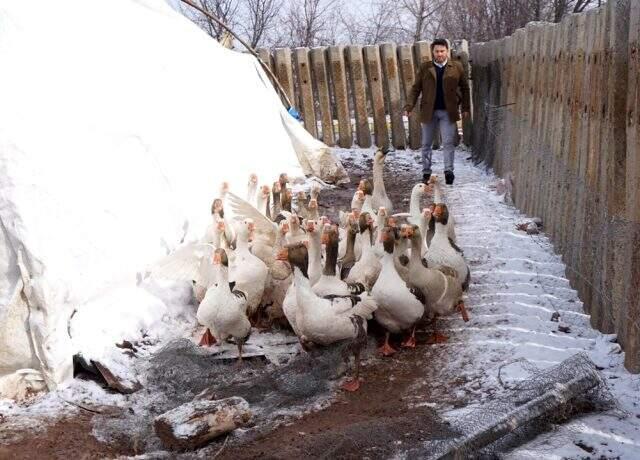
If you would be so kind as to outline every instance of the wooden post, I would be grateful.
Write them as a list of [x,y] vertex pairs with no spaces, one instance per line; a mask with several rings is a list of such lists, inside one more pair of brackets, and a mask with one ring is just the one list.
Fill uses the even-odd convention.
[[390,43],[385,43],[380,46],[380,51],[383,70],[388,107],[391,123],[392,144],[395,148],[402,149],[406,148],[406,136],[403,118],[400,89],[400,80],[396,55],[396,48],[394,44]]
[[367,76],[373,112],[375,140],[378,147],[388,147],[389,143],[389,137],[387,128],[381,72],[378,47],[374,45],[364,46],[364,56],[366,64]]
[[274,67],[273,58],[271,55],[270,50],[263,48],[259,48],[257,52],[260,58],[271,70],[275,75]]
[[289,48],[279,48],[275,50],[274,60],[277,78],[284,89],[291,102],[295,104],[294,82],[293,78],[291,56],[291,52]]
[[305,127],[312,136],[317,137],[317,125],[315,113],[315,107],[313,95],[313,89],[308,54],[308,48],[303,48],[299,47],[294,50],[294,58],[300,91],[301,109]]
[[[473,92],[473,82],[470,77],[471,77],[469,58],[469,45],[467,40],[462,40],[460,43],[460,47],[458,53],[459,58],[466,75],[469,80],[470,92]],[[473,118],[474,114],[473,105],[473,101],[470,101],[471,105],[470,117],[462,120],[463,142],[466,146],[471,146],[472,142]]]
[[355,114],[355,127],[357,144],[363,148],[367,148],[371,146],[371,134],[368,119],[364,64],[363,66],[362,47],[353,45],[345,48],[346,63],[348,67],[349,82],[351,87],[352,103]]
[[321,117],[322,135],[322,141],[329,146],[335,145],[335,141],[333,129],[333,119],[331,103],[329,94],[328,77],[326,69],[324,48],[319,47],[311,49],[309,54],[313,71],[313,76],[315,83],[319,104],[319,108]]
[[[415,65],[416,73],[419,68],[421,64],[432,60],[430,45],[431,47],[431,41],[419,41],[414,43]],[[440,134],[439,129],[435,129],[432,147],[437,150],[440,146]],[[419,100],[416,106],[419,107]]]
[[351,118],[348,103],[348,97],[345,73],[345,67],[343,49],[341,46],[330,46],[327,51],[331,76],[331,80],[334,98],[338,119],[338,127],[339,131],[338,142],[339,147],[347,148],[352,146],[353,142],[351,123]]
[[[404,91],[404,95],[405,103],[408,99],[411,88],[415,81],[416,73],[413,62],[413,54],[411,45],[403,44],[398,47],[398,52],[402,79]],[[421,145],[421,130],[419,110],[414,110],[409,117],[409,147],[412,149],[419,149]]]

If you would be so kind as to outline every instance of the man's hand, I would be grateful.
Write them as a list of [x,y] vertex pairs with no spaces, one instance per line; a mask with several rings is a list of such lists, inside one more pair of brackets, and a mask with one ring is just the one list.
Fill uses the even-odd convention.
[[466,111],[462,112],[462,118],[465,119],[469,118],[470,116],[470,112]]

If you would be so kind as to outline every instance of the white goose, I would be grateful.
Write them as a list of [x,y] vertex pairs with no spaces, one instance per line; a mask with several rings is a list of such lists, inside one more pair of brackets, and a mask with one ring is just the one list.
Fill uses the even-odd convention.
[[376,254],[372,245],[373,224],[374,220],[372,216],[366,212],[360,214],[359,225],[362,247],[362,256],[355,264],[350,271],[345,281],[352,284],[358,283],[362,284],[367,292],[370,292],[377,280],[381,270],[381,262]]
[[373,168],[373,182],[372,205],[373,209],[378,209],[381,207],[385,207],[389,212],[393,212],[393,206],[391,201],[387,195],[383,175],[383,170],[387,152],[388,154],[388,148],[383,149],[378,149],[374,155]]
[[390,226],[381,230],[384,249],[385,253],[382,259],[382,268],[376,283],[371,292],[379,308],[374,313],[375,320],[387,330],[384,344],[379,350],[385,357],[397,352],[389,343],[390,332],[396,334],[412,329],[411,335],[402,343],[403,347],[415,348],[415,325],[423,316],[425,309],[423,300],[418,299],[415,292],[408,287],[395,268],[393,252],[396,241],[394,230]]
[[307,275],[307,264],[308,260],[307,249],[303,244],[288,249],[288,259],[293,268],[294,274],[293,286],[296,294],[297,312],[297,328],[302,345],[307,347],[311,344],[326,345],[345,340],[350,340],[356,363],[356,370],[354,378],[341,387],[347,391],[358,391],[360,384],[359,378],[360,356],[361,347],[366,346],[367,320],[372,318],[373,313],[377,307],[375,302],[371,296],[350,296],[327,299],[316,294],[312,288]]
[[435,222],[435,233],[428,250],[426,257],[427,262],[430,267],[436,268],[440,266],[450,267],[455,270],[458,279],[462,286],[463,290],[467,290],[470,278],[470,270],[463,257],[460,248],[451,241],[447,233],[447,224],[450,217],[446,204],[437,204],[434,211],[433,218]]
[[242,291],[246,293],[249,316],[252,316],[256,313],[262,298],[268,273],[268,268],[264,262],[249,251],[249,240],[254,231],[254,222],[250,219],[245,219],[239,224],[236,242],[236,254],[235,263],[232,267],[231,278],[236,282],[236,286]]
[[[447,315],[457,309],[462,314],[464,321],[469,320],[462,299],[462,286],[456,277],[444,273],[440,270],[425,267],[421,258],[423,240],[418,226],[404,225],[401,231],[402,237],[411,241],[411,252],[408,275],[408,284],[412,287],[420,290],[430,311],[436,315]],[[447,341],[447,337],[438,333],[436,326],[436,321],[434,318],[434,332],[432,338],[435,343]]]
[[322,274],[317,282],[313,285],[313,289],[316,294],[322,297],[332,295],[342,296],[361,293],[365,290],[363,285],[359,283],[347,283],[341,280],[336,274],[338,251],[338,235],[337,226],[328,224],[323,230],[322,241],[326,249],[326,256]]
[[250,203],[256,203],[256,194],[257,190],[258,178],[255,173],[251,173],[247,184],[247,188],[246,201]]
[[265,291],[263,295],[263,302],[266,306],[265,310],[267,314],[269,321],[272,324],[284,317],[283,303],[287,293],[291,285],[293,277],[291,268],[286,258],[282,258],[280,254],[285,244],[285,237],[288,230],[289,224],[284,220],[280,222],[276,242],[273,249],[274,262],[269,268],[269,274],[267,279]]
[[[438,179],[437,174],[430,177],[430,182],[433,189],[433,201],[435,205],[440,204],[446,204],[446,201],[441,189]],[[453,243],[457,242],[455,230],[455,221],[454,216],[450,215],[446,225],[447,233],[448,237]]]
[[200,304],[196,315],[200,324],[204,325],[207,329],[200,342],[201,345],[211,346],[217,341],[222,345],[228,337],[234,337],[238,350],[238,359],[242,361],[242,348],[252,328],[247,317],[247,299],[243,292],[233,289],[233,283],[229,283],[228,276],[228,260],[224,249],[217,248],[213,257],[213,264],[217,272],[218,283],[210,288]]

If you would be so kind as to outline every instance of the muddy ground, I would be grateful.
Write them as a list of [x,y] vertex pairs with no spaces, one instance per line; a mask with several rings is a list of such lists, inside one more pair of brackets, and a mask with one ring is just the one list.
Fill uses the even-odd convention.
[[[148,459],[166,456],[151,429],[152,417],[191,399],[194,395],[213,384],[220,397],[234,394],[245,397],[257,413],[256,424],[241,435],[218,441],[194,454],[181,454],[185,458],[303,458],[385,458],[401,452],[417,458],[425,455],[425,442],[454,437],[455,431],[439,418],[432,407],[434,400],[456,408],[465,405],[467,395],[457,389],[467,382],[442,373],[442,361],[448,359],[441,346],[427,344],[428,330],[418,331],[418,348],[398,351],[393,357],[381,358],[374,349],[382,338],[382,331],[373,326],[367,358],[362,369],[363,385],[358,393],[346,393],[336,389],[345,372],[339,352],[327,352],[319,358],[301,356],[284,369],[270,367],[258,359],[236,371],[233,379],[214,377],[220,370],[205,356],[200,356],[184,344],[169,352],[156,369],[156,376],[151,375],[148,391],[160,391],[165,396],[140,419],[134,419],[132,414],[119,410],[100,410],[96,413],[81,409],[73,416],[60,419],[50,426],[42,426],[38,434],[5,433],[0,439],[0,458],[108,458],[152,452]],[[357,164],[348,160],[344,163],[353,180],[346,185],[321,193],[321,206],[327,215],[336,216],[337,210],[347,208],[359,179],[370,176],[371,158]],[[410,190],[422,174],[401,162],[394,168],[387,168],[386,179],[389,194],[397,209],[407,210]],[[294,419],[286,416],[270,417],[271,410],[318,406],[320,401],[324,408]],[[182,367],[165,374],[162,365],[172,359]],[[101,443],[91,433],[111,425],[110,436],[99,436]],[[394,155],[411,155],[399,152]]]

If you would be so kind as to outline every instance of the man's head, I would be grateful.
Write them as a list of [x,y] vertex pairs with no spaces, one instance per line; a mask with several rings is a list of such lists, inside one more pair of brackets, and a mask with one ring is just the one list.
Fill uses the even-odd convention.
[[431,53],[434,61],[439,64],[443,63],[447,60],[448,52],[448,42],[444,39],[435,39],[431,44]]

